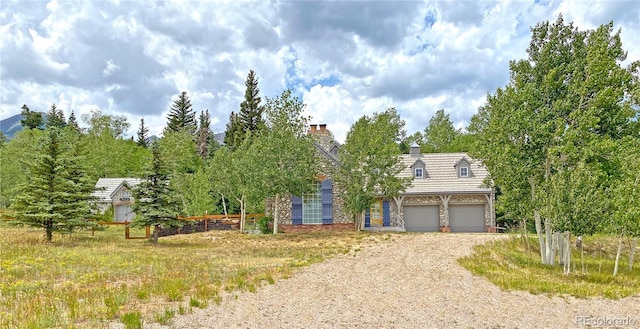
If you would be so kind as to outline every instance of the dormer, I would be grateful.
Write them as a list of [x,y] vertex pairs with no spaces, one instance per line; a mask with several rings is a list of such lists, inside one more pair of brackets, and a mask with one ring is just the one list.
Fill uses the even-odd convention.
[[420,159],[418,159],[412,164],[411,169],[413,173],[413,178],[416,179],[422,179],[426,178],[426,164]]
[[454,166],[456,169],[457,174],[458,178],[467,178],[471,176],[470,165],[470,161],[464,157],[463,157],[459,160],[458,160]]
[[333,142],[330,147],[329,149],[329,153],[333,156],[337,158],[339,153],[340,149],[339,145],[335,142]]

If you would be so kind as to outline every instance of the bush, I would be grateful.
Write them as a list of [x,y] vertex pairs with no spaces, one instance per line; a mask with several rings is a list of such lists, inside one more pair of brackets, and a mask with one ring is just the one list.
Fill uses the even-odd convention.
[[260,231],[264,234],[268,234],[272,232],[270,228],[269,229],[269,224],[273,222],[273,217],[271,216],[263,216],[265,217],[261,217],[258,221],[258,227]]

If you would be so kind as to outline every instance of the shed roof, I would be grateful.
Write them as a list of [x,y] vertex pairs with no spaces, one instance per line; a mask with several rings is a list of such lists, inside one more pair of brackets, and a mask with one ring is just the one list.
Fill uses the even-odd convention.
[[[484,181],[488,176],[488,172],[484,166],[478,161],[471,158],[465,153],[429,153],[425,154],[421,154],[417,157],[408,154],[399,156],[404,169],[399,175],[401,177],[413,177],[413,171],[411,167],[419,158],[425,165],[425,178],[417,178],[413,179],[412,183],[403,194],[415,194],[468,193],[489,193],[493,191],[493,188],[484,186]],[[464,158],[469,164],[469,177],[458,177],[456,166]]]
[[131,187],[135,186],[139,184],[141,180],[137,178],[100,178],[96,184],[96,190],[91,194],[98,199],[98,202],[113,202],[112,198],[115,193],[125,182]]

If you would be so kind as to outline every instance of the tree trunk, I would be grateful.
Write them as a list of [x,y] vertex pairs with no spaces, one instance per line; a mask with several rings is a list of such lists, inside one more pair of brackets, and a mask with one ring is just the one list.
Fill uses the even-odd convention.
[[526,251],[528,252],[530,249],[529,241],[528,240],[527,227],[526,218],[523,218],[522,222],[523,224],[523,237],[525,241],[526,245]]
[[223,207],[223,209],[225,217],[228,217],[227,207],[226,206],[226,202],[224,196],[223,192],[222,194],[221,192],[221,196]]
[[637,239],[632,237],[630,249],[630,253],[628,267],[629,271],[632,271],[633,267],[634,255],[637,243]]
[[565,263],[565,258],[564,260],[565,252],[565,244],[566,246],[564,233],[559,232],[555,232],[554,234],[554,238],[557,244],[558,248],[557,247],[558,253],[558,264],[560,265],[564,265]]
[[584,255],[584,249],[583,244],[584,243],[580,242],[581,260],[581,270],[582,274],[585,274]]
[[618,271],[619,260],[621,252],[623,241],[624,234],[621,234],[620,236],[619,243],[615,260],[613,275],[614,276],[616,276]]
[[273,234],[277,234],[278,232],[279,211],[279,202],[280,200],[279,193],[276,193],[275,198],[274,212],[273,216],[274,220],[273,225]]
[[571,268],[570,266],[571,262],[571,254],[570,245],[571,247],[570,241],[571,233],[567,230],[563,236],[564,253],[563,256],[564,256],[563,260],[564,268],[564,274],[566,275],[570,274]]
[[551,224],[549,219],[545,217],[544,222],[544,226],[546,238],[546,248],[545,246],[546,255],[545,253],[546,263],[544,264],[551,265],[555,265],[555,252],[553,244],[553,240]]
[[158,243],[159,231],[159,226],[157,225],[155,225],[152,237],[152,241],[155,245],[156,244]]
[[540,216],[539,211],[535,210],[534,213],[534,217],[536,230],[538,237],[540,248],[541,260],[543,264],[547,264],[546,259],[546,251],[541,220]]

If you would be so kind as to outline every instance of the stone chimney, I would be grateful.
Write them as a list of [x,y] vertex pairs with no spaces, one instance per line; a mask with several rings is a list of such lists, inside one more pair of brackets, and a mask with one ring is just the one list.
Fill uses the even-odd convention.
[[317,125],[315,124],[311,124],[309,130],[309,134],[316,134],[314,133],[318,132]]
[[414,142],[410,147],[410,156],[415,157],[420,157],[421,155],[421,148],[418,144]]

